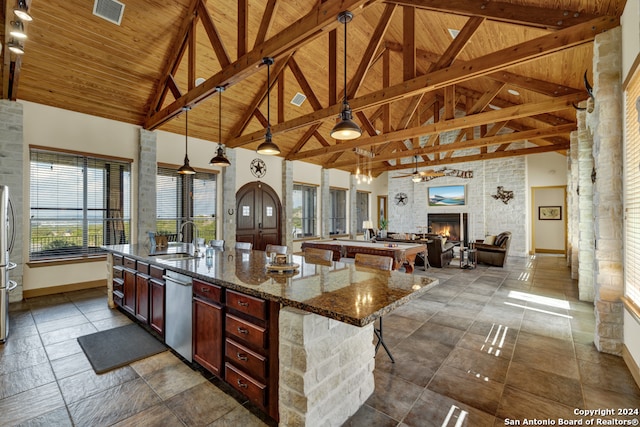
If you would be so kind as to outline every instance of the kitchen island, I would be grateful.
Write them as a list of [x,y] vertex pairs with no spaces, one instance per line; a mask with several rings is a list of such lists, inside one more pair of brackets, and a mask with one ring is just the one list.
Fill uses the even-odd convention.
[[[193,324],[194,360],[236,388],[282,425],[339,425],[354,413],[373,392],[374,344],[373,322],[383,315],[420,295],[438,283],[435,279],[395,271],[387,272],[363,270],[350,263],[335,261],[328,265],[309,264],[301,257],[293,255],[291,271],[269,272],[265,252],[238,249],[215,251],[211,258],[194,257],[192,245],[179,244],[162,251],[150,251],[146,245],[122,245],[108,246],[109,296],[110,305],[124,307],[127,299],[124,273],[150,276],[154,268],[163,270],[163,277],[175,272],[193,279]],[[214,360],[211,368],[197,359],[199,337],[207,337],[207,343],[213,339],[216,344],[206,346],[202,353],[212,355],[205,360]],[[165,300],[166,309],[175,301]],[[200,323],[208,325],[199,332]],[[179,307],[190,312],[192,307]],[[143,285],[142,298],[147,295]],[[131,301],[135,308],[140,303]]]

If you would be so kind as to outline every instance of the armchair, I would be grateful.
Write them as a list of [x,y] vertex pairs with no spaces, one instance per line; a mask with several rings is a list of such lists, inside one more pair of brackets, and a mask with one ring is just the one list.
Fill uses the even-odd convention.
[[506,263],[511,237],[511,232],[504,232],[497,235],[493,244],[489,242],[483,243],[487,241],[477,242],[474,247],[477,249],[477,260],[479,263],[490,264],[488,265],[503,267]]
[[449,265],[454,256],[454,244],[445,240],[442,236],[436,235],[426,235],[430,242],[427,242],[427,255],[430,267],[435,267],[442,268],[445,266]]

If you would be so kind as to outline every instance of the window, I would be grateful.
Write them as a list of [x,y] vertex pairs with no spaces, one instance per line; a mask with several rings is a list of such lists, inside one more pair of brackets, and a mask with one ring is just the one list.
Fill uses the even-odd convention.
[[108,159],[79,154],[65,153],[33,148],[30,151],[30,235],[29,260],[36,260],[83,257],[102,254],[101,245],[124,244],[129,243],[130,235],[130,162],[122,159]]
[[293,221],[294,235],[296,238],[307,237],[316,235],[316,212],[317,188],[312,186],[298,184],[294,184],[293,189]]
[[639,104],[640,94],[640,71],[638,69],[626,89],[625,96],[625,149],[624,202],[625,218],[624,222],[625,250],[624,268],[625,276],[625,296],[637,306],[640,306],[640,264],[638,260],[640,256],[640,172],[638,167],[640,158]]
[[[194,221],[198,229],[198,237],[203,238],[205,242],[216,239],[216,207],[217,187],[216,174],[202,172],[198,172],[194,175],[179,175],[176,169],[158,167],[156,185],[157,189],[156,202],[156,232],[169,235],[171,240],[177,240],[181,225],[188,220]],[[185,225],[183,242],[191,242],[194,236],[191,227]]]
[[347,230],[346,227],[346,190],[340,189],[330,189],[330,205],[329,209],[330,213],[330,234],[345,234]]
[[356,195],[356,215],[357,221],[356,225],[357,229],[357,233],[364,233],[363,222],[369,219],[369,193],[363,192],[358,191]]

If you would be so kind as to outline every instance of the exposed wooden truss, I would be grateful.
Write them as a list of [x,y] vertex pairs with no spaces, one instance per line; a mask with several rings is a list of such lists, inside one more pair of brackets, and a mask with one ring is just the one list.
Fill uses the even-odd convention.
[[[27,44],[26,61],[9,53],[4,42],[2,68],[3,98],[41,102],[133,123],[146,128],[182,132],[182,126],[173,120],[187,107],[192,107],[195,136],[232,147],[254,148],[265,136],[267,91],[271,89],[271,130],[286,160],[301,160],[350,171],[355,163],[354,148],[361,147],[376,153],[372,163],[374,173],[413,167],[412,156],[421,156],[420,167],[567,149],[569,133],[576,128],[572,104],[587,98],[580,77],[591,66],[588,58],[594,36],[618,25],[624,0],[527,0],[511,1],[417,0],[317,0],[304,5],[282,0],[241,0],[225,6],[208,0],[179,0],[153,16],[140,11],[156,9],[152,0],[126,5],[133,10],[131,28],[115,29],[89,16],[81,18],[87,32],[72,40],[68,29],[63,29],[68,8],[80,7],[81,0],[55,0],[35,4],[34,39]],[[335,17],[343,10],[351,10],[356,18],[348,25],[349,45],[347,96],[364,135],[355,141],[337,142],[327,137],[342,106],[343,87],[342,26]],[[207,100],[217,93],[216,86],[227,87],[222,141],[218,141]],[[121,52],[129,33],[147,43],[149,52]],[[271,82],[266,82],[262,57],[275,57]],[[294,107],[287,102],[296,91],[307,97],[303,107]],[[7,1],[4,8],[4,41],[10,24],[12,5]],[[455,38],[448,38],[446,28],[458,31]],[[524,93],[519,97],[507,94],[515,90]],[[147,25],[142,16],[154,22]]]

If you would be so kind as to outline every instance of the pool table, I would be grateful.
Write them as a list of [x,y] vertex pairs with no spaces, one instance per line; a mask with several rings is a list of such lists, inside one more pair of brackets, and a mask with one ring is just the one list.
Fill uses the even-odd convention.
[[343,257],[350,258],[354,258],[356,253],[363,253],[384,256],[388,256],[393,258],[393,269],[395,270],[404,265],[406,273],[413,273],[416,256],[420,253],[423,253],[426,260],[426,245],[422,244],[380,242],[374,243],[366,241],[356,240],[328,239],[326,240],[320,240],[306,241],[302,243],[302,250],[307,247],[325,249],[333,251],[333,259],[336,261]]

